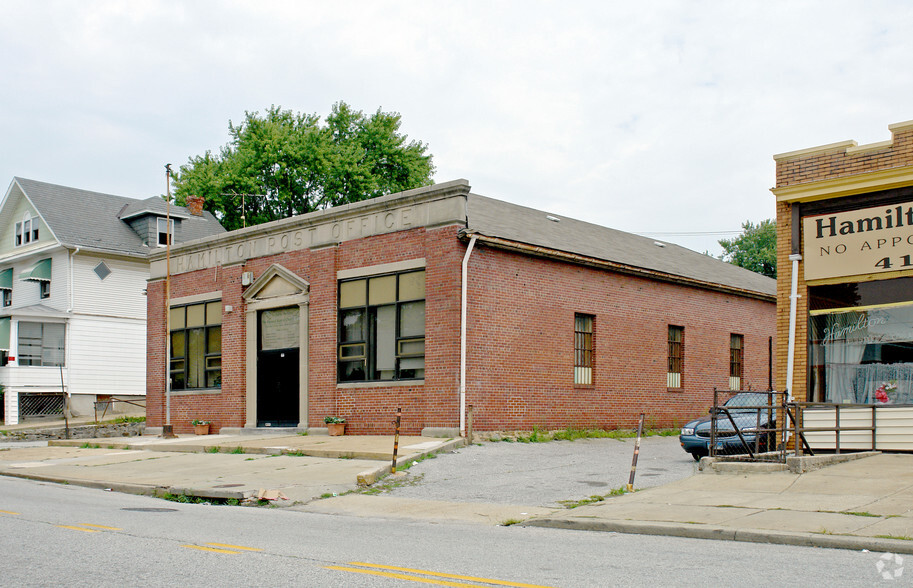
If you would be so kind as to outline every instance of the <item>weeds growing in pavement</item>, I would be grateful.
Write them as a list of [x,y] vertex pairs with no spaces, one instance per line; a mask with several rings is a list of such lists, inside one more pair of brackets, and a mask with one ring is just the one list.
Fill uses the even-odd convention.
[[557,502],[567,509],[571,509],[604,501],[606,498],[611,497],[624,495],[627,491],[625,486],[621,486],[604,495],[593,495],[587,498],[576,500],[565,500],[559,501]]
[[220,447],[216,445],[212,445],[214,446],[207,447],[204,452],[211,453],[219,453],[220,451]]

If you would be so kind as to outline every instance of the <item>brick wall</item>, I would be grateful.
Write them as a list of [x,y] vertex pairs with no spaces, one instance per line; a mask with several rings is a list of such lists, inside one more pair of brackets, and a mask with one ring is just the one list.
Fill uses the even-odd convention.
[[[847,179],[869,173],[913,166],[913,122],[890,125],[892,140],[858,147],[853,140],[821,148],[814,148],[776,156],[776,189],[809,185],[829,180]],[[777,258],[778,262],[777,319],[777,382],[777,389],[791,388],[797,400],[807,400],[807,368],[808,288],[805,281],[803,263],[799,263],[796,335],[796,351],[794,361],[794,382],[786,382],[792,264],[788,258],[792,250],[792,222],[793,206],[801,206],[798,202],[777,202]],[[796,244],[796,251],[803,252],[800,230],[800,243]],[[840,196],[848,196],[843,189]]]
[[[470,262],[467,403],[474,406],[474,424],[477,430],[528,429],[536,425],[551,428],[571,426],[630,427],[642,410],[653,426],[677,425],[704,412],[711,403],[713,387],[728,388],[730,333],[745,335],[744,388],[768,389],[768,337],[774,336],[775,304],[518,254],[477,245]],[[292,252],[249,260],[243,265],[185,273],[172,278],[172,297],[222,290],[222,304],[234,306],[232,312],[223,313],[222,393],[173,396],[171,414],[175,432],[190,432],[192,417],[213,419],[215,428],[243,426],[246,394],[244,305],[240,280],[242,271],[261,275],[272,263],[280,264],[310,283],[309,321],[308,426],[322,428],[324,415],[345,416],[351,434],[390,434],[396,407],[403,408],[402,432],[414,435],[426,427],[457,427],[459,423],[460,308],[461,262],[467,247],[457,239],[457,226],[415,229],[355,240],[320,249]],[[415,259],[426,258],[426,371],[424,383],[381,385],[336,385],[337,271]],[[163,281],[149,283],[148,425],[157,427],[163,423],[164,342]],[[593,386],[577,387],[573,384],[574,312],[594,314],[596,358]],[[685,326],[685,370],[682,389],[666,390],[667,325]]]

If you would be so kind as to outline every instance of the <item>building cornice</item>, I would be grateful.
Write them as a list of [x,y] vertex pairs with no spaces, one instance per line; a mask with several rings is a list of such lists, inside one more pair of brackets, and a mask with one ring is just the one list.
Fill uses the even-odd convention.
[[790,203],[809,202],[904,187],[913,185],[913,166],[903,166],[868,173],[785,186],[771,189],[778,202]]

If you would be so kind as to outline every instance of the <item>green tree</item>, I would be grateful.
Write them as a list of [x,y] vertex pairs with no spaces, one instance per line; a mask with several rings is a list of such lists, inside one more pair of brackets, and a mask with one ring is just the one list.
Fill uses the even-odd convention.
[[762,221],[756,225],[749,221],[742,224],[743,233],[734,239],[723,239],[718,241],[724,251],[720,259],[775,279],[777,274],[776,257],[776,224],[772,219]]
[[229,230],[262,223],[431,184],[434,167],[426,144],[410,140],[399,132],[402,117],[397,113],[377,112],[369,116],[354,110],[344,102],[334,104],[324,125],[316,114],[299,114],[273,105],[262,116],[257,112],[246,112],[244,121],[237,125],[229,123],[230,142],[221,148],[217,155],[208,150],[204,155],[191,157],[174,177],[176,202],[183,205],[190,194],[205,197],[206,206]]

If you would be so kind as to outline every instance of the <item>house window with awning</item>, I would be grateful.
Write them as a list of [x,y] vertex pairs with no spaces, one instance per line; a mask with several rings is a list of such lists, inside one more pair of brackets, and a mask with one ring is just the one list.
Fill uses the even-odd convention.
[[13,272],[12,267],[4,270],[0,271],[0,296],[2,296],[2,306],[5,307],[11,306],[12,300]]
[[39,283],[40,289],[40,298],[45,299],[50,297],[50,289],[52,262],[50,258],[39,261],[27,269],[20,275],[20,279],[24,281],[34,281]]

